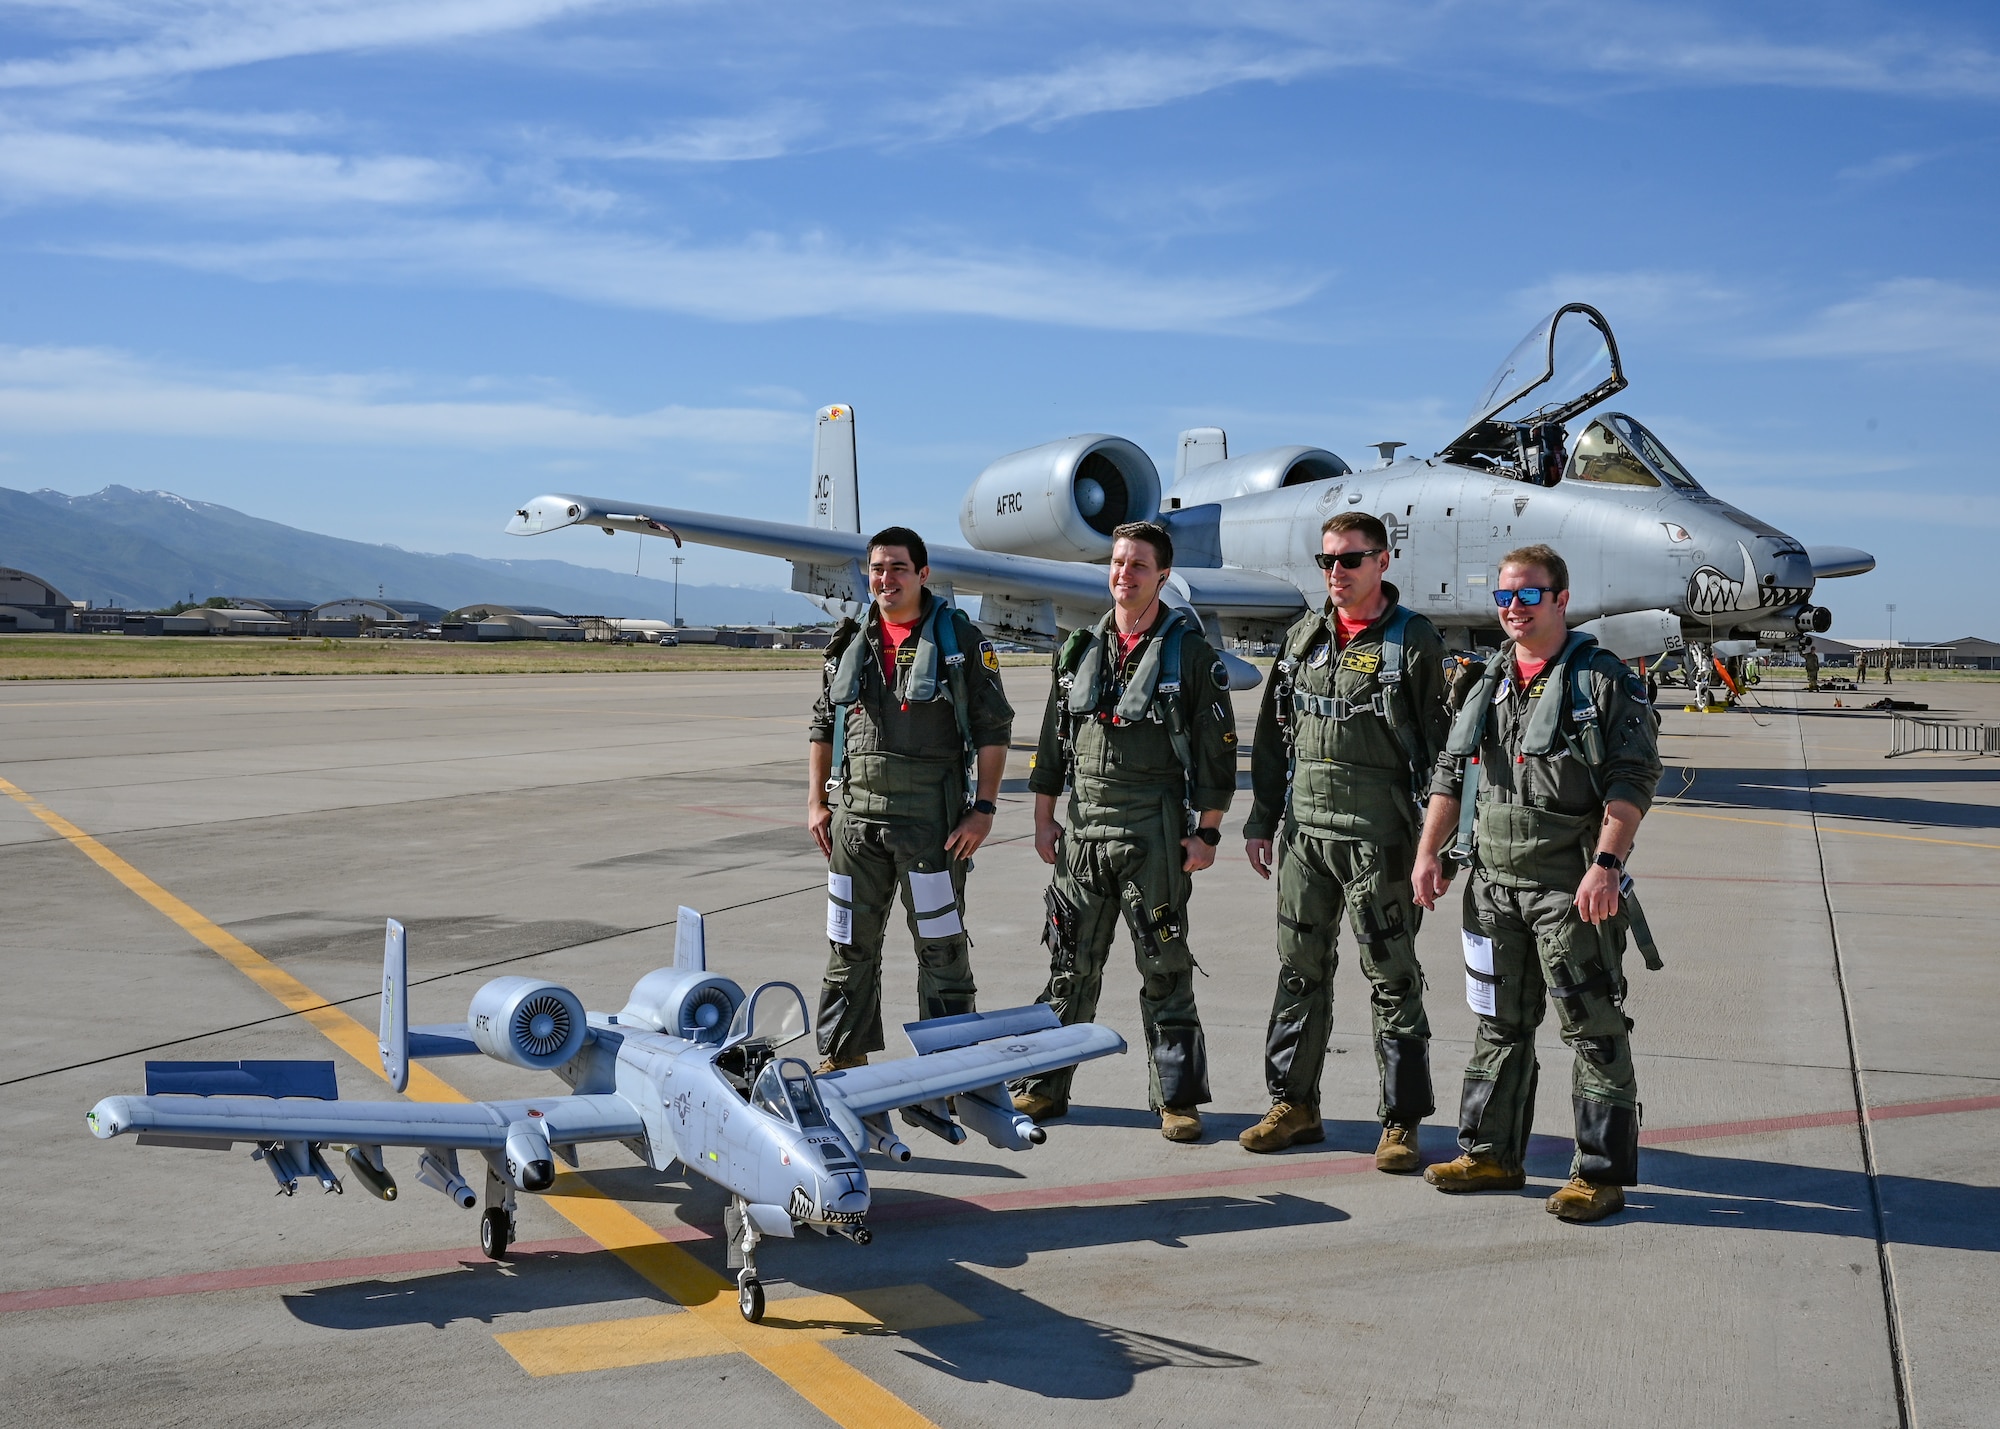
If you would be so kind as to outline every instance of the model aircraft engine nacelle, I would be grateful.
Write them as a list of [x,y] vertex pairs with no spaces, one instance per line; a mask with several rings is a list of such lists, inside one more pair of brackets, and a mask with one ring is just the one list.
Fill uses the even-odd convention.
[[983,470],[969,490],[961,507],[960,526],[966,541],[976,549],[1057,560],[1106,561],[1110,557],[1113,530],[1122,523],[1155,518],[1159,508],[1160,482],[1154,463],[1140,447],[1119,437],[1086,434],[1020,451],[998,459]]
[[585,1010],[575,994],[560,985],[528,977],[512,976],[490,980],[472,996],[467,1019],[474,1043],[489,1056],[529,1070],[551,1070],[571,1060],[582,1048],[588,1036]]
[[685,968],[662,968],[646,975],[635,986],[625,1008],[618,1014],[619,1025],[630,1024],[702,1044],[720,1044],[745,996],[741,986],[728,978]]
[[1286,445],[1198,466],[1180,479],[1167,494],[1170,508],[1179,509],[1351,475],[1351,469],[1341,457],[1322,448]]

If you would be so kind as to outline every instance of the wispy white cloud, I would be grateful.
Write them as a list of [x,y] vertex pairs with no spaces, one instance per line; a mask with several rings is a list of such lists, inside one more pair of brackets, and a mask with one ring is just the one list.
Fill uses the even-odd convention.
[[262,210],[294,209],[302,205],[427,205],[464,195],[474,178],[455,166],[426,158],[406,156],[357,157],[274,148],[216,147],[160,138],[109,138],[71,132],[0,129],[0,197],[17,203],[52,200],[99,201],[153,205],[222,204]]
[[1906,33],[1854,38],[1846,42],[1790,43],[1745,33],[1732,33],[1691,12],[1659,12],[1636,23],[1623,10],[1601,13],[1594,42],[1574,47],[1573,61],[1588,70],[1698,87],[1783,87],[1903,95],[1931,99],[2000,97],[2000,57],[1980,46],[1948,37]]
[[640,450],[679,442],[736,448],[803,442],[810,419],[802,409],[664,407],[622,415],[544,400],[469,400],[413,394],[410,380],[386,374],[213,374],[176,372],[104,349],[0,347],[0,430],[8,433],[129,434],[233,440],[499,449]]
[[790,240],[765,234],[728,247],[685,245],[639,235],[566,230],[497,221],[405,224],[343,237],[289,237],[239,244],[101,245],[87,251],[262,278],[418,278],[537,290],[616,307],[679,312],[728,321],[756,321],[819,316],[963,315],[1126,331],[1230,330],[1294,305],[1314,293],[1322,280],[1310,277],[1153,277],[1046,253],[928,252],[904,246],[859,252],[818,236]]
[[1184,100],[1225,87],[1254,81],[1283,82],[1331,67],[1334,56],[1323,50],[1300,50],[1245,53],[1205,45],[1197,52],[1137,49],[1093,55],[1052,69],[971,81],[928,101],[893,107],[887,112],[892,124],[935,139],[977,137],[1011,125],[1046,127],[1087,115],[1151,108]]
[[1812,358],[1934,358],[1983,364],[2000,361],[2000,292],[1935,279],[1901,278],[1882,283],[1858,297],[1826,307],[1797,329],[1757,343],[1754,350],[1773,356]]
[[1841,181],[1853,183],[1871,183],[1899,177],[1943,156],[1944,149],[1925,152],[1901,152],[1885,154],[1867,162],[1842,168],[1835,176]]
[[557,150],[571,157],[697,164],[728,163],[781,157],[823,128],[822,121],[811,107],[786,102],[764,112],[735,116],[703,118],[664,128],[648,136],[619,140],[574,142],[556,145]]
[[1543,316],[1566,302],[1585,302],[1599,309],[1613,325],[1614,333],[1621,321],[1684,322],[1706,321],[1742,310],[1744,293],[1701,273],[1643,269],[1622,271],[1576,271],[1559,273],[1514,295],[1514,306],[1526,315]]
[[534,27],[557,18],[604,5],[610,0],[206,0],[136,0],[132,4],[87,8],[76,23],[120,38],[47,57],[14,59],[0,64],[0,88],[43,88],[149,80],[300,56],[425,45]]

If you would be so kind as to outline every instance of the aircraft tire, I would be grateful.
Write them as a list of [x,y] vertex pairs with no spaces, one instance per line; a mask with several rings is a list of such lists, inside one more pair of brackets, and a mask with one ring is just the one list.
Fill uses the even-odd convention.
[[491,1259],[498,1261],[505,1260],[511,1242],[513,1229],[510,1218],[503,1207],[488,1207],[481,1220],[480,1241],[482,1251]]
[[739,1309],[745,1319],[752,1323],[761,1322],[765,1312],[765,1295],[760,1280],[745,1277],[739,1284]]

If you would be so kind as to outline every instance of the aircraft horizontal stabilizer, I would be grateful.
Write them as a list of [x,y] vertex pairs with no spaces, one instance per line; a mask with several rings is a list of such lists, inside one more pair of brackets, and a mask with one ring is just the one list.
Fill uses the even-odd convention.
[[145,1066],[147,1094],[204,1097],[311,1098],[333,1102],[338,1096],[335,1064],[329,1060],[257,1060],[180,1062],[148,1061]]

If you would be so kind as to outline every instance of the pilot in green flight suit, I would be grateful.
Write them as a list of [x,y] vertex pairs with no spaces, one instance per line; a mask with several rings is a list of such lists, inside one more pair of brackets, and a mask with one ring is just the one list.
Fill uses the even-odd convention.
[[[1572,1097],[1576,1147],[1569,1183],[1548,1199],[1547,1210],[1567,1221],[1595,1221],[1623,1209],[1623,1188],[1638,1181],[1639,1099],[1630,1048],[1623,955],[1629,929],[1652,965],[1658,964],[1636,902],[1620,888],[1624,863],[1661,774],[1654,719],[1640,679],[1588,637],[1567,631],[1568,574],[1563,558],[1547,546],[1529,546],[1503,557],[1495,590],[1509,644],[1471,684],[1437,767],[1413,877],[1418,901],[1431,908],[1448,886],[1440,855],[1456,826],[1472,844],[1472,871],[1463,899],[1467,997],[1480,1022],[1463,1079],[1457,1160],[1429,1168],[1425,1178],[1442,1191],[1459,1192],[1522,1187],[1538,1072],[1534,1042],[1548,995],[1556,1002],[1563,1040],[1573,1049]],[[1467,783],[1477,783],[1469,819],[1461,819]]]
[[[1091,1020],[1098,1005],[1107,955],[1121,915],[1132,935],[1141,983],[1140,1006],[1150,1065],[1149,1099],[1169,1140],[1194,1141],[1202,1134],[1198,1106],[1210,1100],[1205,1042],[1193,990],[1194,961],[1186,937],[1191,874],[1211,865],[1235,784],[1236,738],[1226,670],[1187,616],[1159,599],[1174,558],[1171,538],[1158,524],[1141,521],[1116,528],[1109,574],[1113,609],[1094,629],[1074,631],[1059,652],[1029,788],[1035,797],[1036,851],[1057,870],[1045,896],[1044,941],[1051,955],[1051,976],[1042,997],[1067,1025]],[[1074,1068],[1029,1078],[1015,1087],[1015,1107],[1038,1122],[1066,1113]],[[1067,828],[1057,825],[1054,805],[1067,784],[1070,790]]]
[[926,591],[927,552],[920,535],[894,526],[870,539],[868,561],[872,602],[862,621],[844,621],[828,645],[823,688],[810,725],[808,825],[829,862],[827,928],[830,950],[816,1023],[823,1072],[864,1065],[870,1052],[884,1048],[881,1014],[881,955],[886,923],[900,889],[917,951],[919,1016],[925,1019],[975,1011],[975,991],[965,927],[965,879],[972,855],[990,831],[1014,713],[1006,698],[995,652],[968,618]]
[[1417,1127],[1434,1111],[1422,975],[1414,946],[1420,919],[1408,880],[1421,817],[1415,795],[1425,791],[1448,728],[1441,639],[1428,620],[1399,606],[1395,588],[1382,580],[1389,564],[1387,531],[1373,515],[1345,511],[1324,523],[1320,561],[1328,588],[1328,605],[1293,625],[1261,705],[1252,758],[1253,809],[1244,830],[1251,866],[1268,880],[1277,846],[1279,984],[1267,1032],[1266,1078],[1273,1105],[1265,1118],[1238,1138],[1246,1149],[1261,1153],[1325,1139],[1319,1108],[1341,919],[1349,920],[1370,990],[1373,1041],[1380,1088],[1377,1168],[1400,1174],[1421,1169]]

